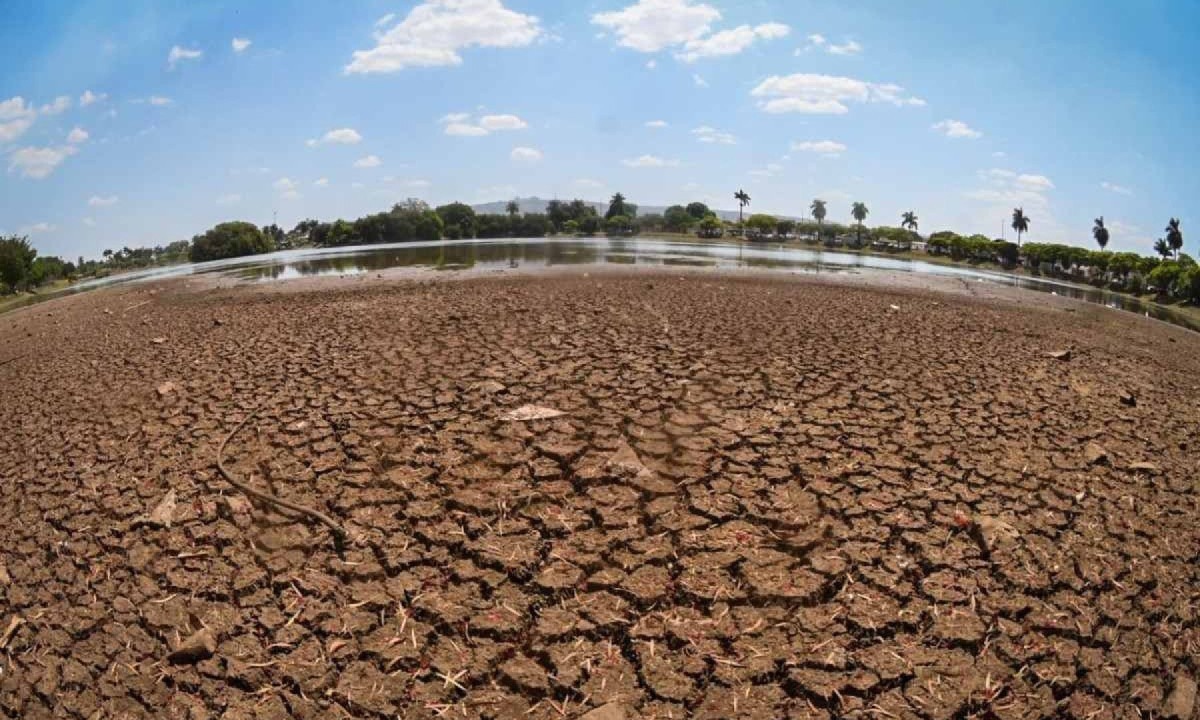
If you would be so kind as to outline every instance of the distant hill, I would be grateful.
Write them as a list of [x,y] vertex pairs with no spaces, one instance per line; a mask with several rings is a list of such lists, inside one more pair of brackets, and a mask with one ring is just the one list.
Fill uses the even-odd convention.
[[[524,198],[515,198],[522,213],[545,213],[549,200],[533,196]],[[472,205],[476,213],[505,214],[508,200],[503,200]],[[668,206],[647,205],[638,204],[638,215],[663,214]],[[739,217],[736,210],[714,210],[715,213],[724,220],[735,220]],[[603,216],[608,207],[608,202],[586,201],[587,204],[596,209],[597,213]],[[748,207],[745,214],[749,215],[750,211]],[[571,197],[563,200],[570,201]],[[627,200],[634,202],[631,198]]]

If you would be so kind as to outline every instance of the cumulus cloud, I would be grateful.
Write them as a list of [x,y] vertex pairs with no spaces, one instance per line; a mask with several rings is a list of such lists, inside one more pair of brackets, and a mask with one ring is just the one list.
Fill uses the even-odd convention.
[[187,60],[193,60],[200,59],[203,55],[203,51],[196,49],[190,49],[175,45],[170,50],[168,56],[168,69],[174,69],[179,62]]
[[1055,188],[1054,184],[1047,176],[1031,173],[1020,173],[1007,169],[994,168],[978,172],[978,177],[983,183],[982,187],[964,193],[965,197],[991,205],[994,213],[1002,213],[1014,207],[1026,207],[1045,213],[1049,205],[1047,193]]
[[738,54],[759,40],[766,40],[784,37],[790,32],[789,27],[780,23],[771,22],[752,27],[748,25],[743,25],[733,29],[725,30],[700,38],[687,41],[682,52],[675,55],[682,61],[691,63],[703,58],[724,56]]
[[280,199],[296,199],[300,197],[298,189],[298,183],[287,177],[281,177],[273,183],[273,187],[279,192]]
[[485,136],[497,131],[507,131],[523,129],[528,127],[528,123],[516,115],[508,114],[484,115],[474,122],[469,113],[451,113],[442,117],[440,121],[444,126],[443,131],[445,135],[474,137]]
[[241,53],[247,49],[252,45],[252,40],[245,38],[234,37],[231,42],[232,50],[236,53]]
[[510,157],[514,162],[529,163],[535,163],[543,159],[543,152],[533,147],[521,147],[516,147],[510,152]]
[[374,168],[380,166],[382,163],[381,159],[377,156],[372,154],[363,157],[354,162],[354,168]]
[[113,195],[107,196],[94,196],[90,197],[87,204],[91,207],[105,207],[115,205],[119,200],[118,196]]
[[34,122],[36,118],[36,110],[21,97],[17,96],[0,102],[0,143],[10,142],[21,136]]
[[23,147],[10,154],[8,172],[20,172],[23,177],[34,179],[43,179],[47,177],[69,157],[77,152],[77,147],[70,145],[56,147]]
[[903,87],[893,84],[868,82],[852,78],[817,74],[798,73],[793,75],[768,77],[751,91],[751,95],[759,99],[758,106],[767,113],[844,114],[850,111],[846,103],[887,103],[899,106],[922,106],[926,103],[919,98],[906,94]]
[[794,54],[799,55],[814,50],[819,50],[833,55],[846,56],[859,54],[864,49],[858,42],[848,39],[841,44],[832,43],[821,34],[814,33],[808,36],[808,44],[796,50]]
[[90,90],[86,90],[79,98],[79,103],[81,107],[87,107],[93,104],[104,101],[108,96],[104,93],[94,93]]
[[[516,12],[506,8],[500,0],[428,0],[410,10],[404,20],[385,32],[376,33],[374,48],[353,52],[353,59],[343,70],[348,74],[389,73],[411,67],[456,66],[462,64],[461,49],[472,47],[512,48],[528,46],[544,34],[537,17]],[[383,26],[391,23],[393,18],[386,16],[376,24]]]
[[645,127],[655,129],[659,129],[668,127],[668,122],[661,120],[653,120],[645,122]]
[[89,137],[89,133],[76,125],[70,132],[67,137],[67,142],[74,145],[80,144],[86,141]]
[[1128,187],[1106,181],[1100,183],[1101,188],[1117,194],[1129,196],[1133,195],[1132,189]]
[[71,105],[71,98],[65,95],[56,97],[52,102],[44,105],[40,109],[40,113],[44,115],[57,115],[69,109]]
[[357,131],[351,128],[338,128],[327,132],[319,139],[316,138],[307,140],[305,144],[311,147],[323,144],[335,144],[352,145],[361,142],[363,138]]
[[718,144],[736,144],[737,141],[735,136],[729,133],[720,131],[709,126],[700,126],[691,131],[698,141],[703,143]]
[[807,141],[793,142],[790,147],[792,151],[807,152],[818,154],[830,157],[836,157],[846,150],[847,146],[839,142],[828,140],[821,141]]
[[968,124],[962,121],[951,119],[946,119],[931,125],[932,129],[937,131],[949,138],[955,138],[976,139],[982,137],[983,133],[970,127]]
[[677,160],[667,159],[657,156],[646,154],[639,157],[621,160],[623,165],[632,168],[652,168],[673,167],[678,166],[679,162]]

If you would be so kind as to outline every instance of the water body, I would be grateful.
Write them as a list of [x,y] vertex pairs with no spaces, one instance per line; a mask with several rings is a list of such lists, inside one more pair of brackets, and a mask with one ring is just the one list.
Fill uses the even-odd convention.
[[266,282],[313,276],[362,274],[398,267],[427,268],[433,270],[527,268],[599,265],[683,266],[821,273],[887,271],[958,277],[970,281],[984,281],[1064,296],[1144,315],[1199,331],[1200,323],[1170,308],[1094,287],[1047,279],[1025,277],[916,260],[754,242],[702,242],[649,238],[546,238],[445,241],[290,250],[258,256],[143,270],[106,278],[85,281],[49,297],[105,286],[199,274],[217,273],[246,282]]

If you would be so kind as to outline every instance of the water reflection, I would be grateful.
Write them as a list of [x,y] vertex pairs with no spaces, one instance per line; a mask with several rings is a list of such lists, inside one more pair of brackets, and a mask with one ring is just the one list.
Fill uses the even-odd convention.
[[153,269],[79,283],[69,290],[75,292],[94,287],[202,273],[221,273],[245,281],[256,282],[329,275],[353,275],[400,267],[426,268],[438,270],[493,269],[606,264],[780,270],[817,273],[881,270],[958,277],[966,281],[985,281],[1060,295],[1145,315],[1200,331],[1200,324],[1170,308],[1106,290],[1047,279],[1024,277],[914,260],[763,243],[678,241],[649,238],[540,238],[428,242],[283,251],[267,255]]

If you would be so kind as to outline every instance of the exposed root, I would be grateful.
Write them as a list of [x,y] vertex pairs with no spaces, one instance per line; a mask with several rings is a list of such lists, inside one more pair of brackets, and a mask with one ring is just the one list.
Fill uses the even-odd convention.
[[257,409],[248,414],[223,440],[217,452],[217,466],[224,479],[243,493],[259,500],[280,508],[304,515],[325,525],[333,532],[336,541],[340,544],[346,541],[348,533],[342,526],[327,515],[314,509],[282,499],[268,493],[258,490],[236,478],[233,474],[225,465],[223,459],[226,446],[249,421],[257,416]]

